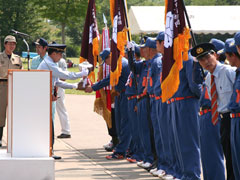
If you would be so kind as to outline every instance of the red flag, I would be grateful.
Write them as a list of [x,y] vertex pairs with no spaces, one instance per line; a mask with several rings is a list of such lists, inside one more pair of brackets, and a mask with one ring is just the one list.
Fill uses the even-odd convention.
[[[111,109],[111,105],[112,101],[111,96],[111,86],[108,86],[96,91],[96,98],[94,104],[94,111],[102,116],[104,116],[103,117],[107,124],[108,128],[112,128]],[[103,28],[102,35],[102,50],[110,47],[109,29],[107,28],[107,24],[106,27]],[[105,63],[101,66],[99,68],[98,76],[98,80],[104,79],[106,77],[110,74],[110,69],[111,67]]]
[[124,48],[127,42],[127,31],[125,23],[124,8],[124,4],[123,0],[110,0],[110,10],[111,10],[110,14],[113,15],[112,20],[113,30],[112,34],[111,47],[111,65],[110,84],[113,86],[117,85],[118,83],[119,78],[121,74],[122,67],[121,60],[124,55]]
[[[90,63],[95,67],[97,62],[97,57],[99,54],[99,35],[96,17],[96,13],[95,0],[89,0],[87,14],[86,16],[84,30],[82,40],[82,44],[80,58],[80,63],[87,60]],[[95,78],[94,71],[91,72],[89,76],[92,81],[95,82]]]
[[166,15],[165,24],[166,22],[165,30],[164,49],[163,64],[161,89],[162,87],[162,101],[165,102],[174,95],[177,90],[180,83],[179,77],[179,73],[183,66],[183,60],[188,60],[189,41],[190,37],[190,32],[185,23],[184,8],[183,0],[166,0],[165,3],[166,7],[165,11]]

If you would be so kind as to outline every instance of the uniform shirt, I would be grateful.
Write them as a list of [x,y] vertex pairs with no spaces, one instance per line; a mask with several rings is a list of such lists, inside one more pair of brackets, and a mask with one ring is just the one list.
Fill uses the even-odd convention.
[[162,55],[159,53],[158,53],[153,57],[152,61],[151,66],[149,73],[148,88],[147,90],[148,94],[156,94],[154,93],[154,89],[156,82],[160,79],[160,75],[162,70]]
[[[114,87],[116,91],[121,92],[125,90],[126,86],[125,86],[129,75],[130,73],[129,67],[128,65],[128,61],[127,59],[123,57],[121,60],[122,60],[122,69],[121,76],[119,78],[118,84]],[[107,77],[96,83],[92,86],[92,89],[95,91],[107,86],[110,84],[110,75],[107,76]]]
[[[229,112],[228,105],[230,101],[231,96],[233,92],[233,85],[235,80],[236,72],[235,73],[236,68],[228,65],[222,64],[219,62],[217,62],[217,65],[213,73],[213,74],[215,78],[214,79],[216,86],[218,98],[217,97],[218,111],[220,113],[224,113]],[[208,93],[211,100],[211,75],[209,72],[206,78],[206,84],[208,91]]]
[[[125,93],[128,97],[131,96],[137,95],[137,87],[134,81],[134,74],[131,72],[133,71],[131,71],[128,78],[126,85],[126,91]],[[138,85],[138,83],[139,75],[136,75],[136,81]]]
[[37,69],[40,64],[45,57],[46,59],[47,54],[45,54],[45,55],[42,59],[39,54],[38,56],[37,56],[32,59],[31,68],[32,69]]
[[12,53],[10,60],[8,56],[9,55],[7,55],[4,50],[1,54],[0,52],[0,79],[7,79],[8,77],[8,69],[22,69],[22,62],[20,58],[21,57],[17,55]]
[[202,93],[199,101],[200,107],[210,108],[211,110],[211,103],[208,93],[205,83],[203,83],[202,89]]
[[61,58],[59,62],[56,64],[58,64],[58,68],[59,66],[63,71],[67,71],[67,64],[65,60],[66,59]]
[[239,67],[236,71],[236,79],[233,86],[233,91],[230,101],[228,105],[228,109],[232,112],[235,113],[239,113],[240,111],[240,69]]
[[[201,86],[202,88],[201,82],[199,82],[197,83],[193,81],[193,58],[189,53],[189,57],[188,61],[183,61],[183,67],[180,72],[179,76],[180,82],[178,89],[178,90],[174,95],[173,97],[186,97],[191,96],[195,97],[200,98],[201,92]],[[200,71],[199,72],[200,74]]]
[[48,70],[52,71],[52,86],[54,87],[55,85],[59,87],[61,87],[65,89],[71,89],[75,87],[75,85],[71,84],[70,84],[66,82],[61,81],[60,79],[67,79],[74,80],[79,78],[82,77],[82,73],[80,72],[75,72],[63,71],[60,67],[59,69],[58,64],[53,61],[50,56],[46,56],[46,57],[40,64],[38,68],[40,70]]

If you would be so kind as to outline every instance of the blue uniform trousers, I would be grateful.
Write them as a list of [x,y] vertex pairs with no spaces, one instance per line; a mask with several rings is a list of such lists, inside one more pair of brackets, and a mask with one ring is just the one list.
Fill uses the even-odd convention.
[[170,122],[169,113],[169,108],[166,103],[162,103],[162,100],[160,99],[158,100],[156,100],[156,104],[157,116],[159,124],[160,130],[161,142],[162,148],[161,146],[162,161],[160,162],[161,164],[162,169],[166,171],[167,174],[174,174],[172,167],[173,167],[172,158],[170,151],[169,142],[170,141],[169,136],[169,120]]
[[148,118],[149,108],[147,104],[147,97],[145,96],[138,102],[137,106],[138,110],[137,109],[138,114],[139,130],[140,139],[143,149],[144,153],[144,157],[143,161],[146,162],[152,163],[153,161],[153,156],[151,144],[149,121]]
[[236,180],[240,179],[240,118],[232,118],[231,123],[231,142],[232,160],[233,167],[235,178]]
[[174,141],[176,147],[181,173],[182,175],[181,180],[200,180],[200,162],[199,133],[198,111],[199,107],[198,103],[198,99],[194,98],[190,98],[181,100],[171,103],[172,123],[173,127]]
[[121,92],[120,95],[115,97],[115,118],[116,128],[118,136],[119,142],[116,147],[115,149],[115,153],[119,153],[120,154],[125,155],[127,150],[129,147],[131,141],[131,137],[130,122],[128,118],[128,101],[126,96],[124,92]]
[[200,116],[200,147],[202,163],[203,173],[204,180],[225,180],[225,174],[224,159],[222,147],[220,139],[220,122],[218,123],[214,126],[211,121],[212,115],[211,117],[211,112],[207,112],[207,113]]
[[128,116],[131,126],[132,145],[132,153],[133,153],[132,157],[137,160],[143,160],[143,149],[140,141],[139,130],[139,126],[137,116],[137,112],[134,111],[134,109],[137,104],[137,98],[133,98],[135,99],[128,100]]
[[155,145],[156,152],[158,160],[157,169],[164,169],[162,165],[164,162],[162,151],[162,144],[161,137],[160,126],[157,114],[157,104],[155,98],[154,96],[154,98],[150,98],[150,112],[152,123]]

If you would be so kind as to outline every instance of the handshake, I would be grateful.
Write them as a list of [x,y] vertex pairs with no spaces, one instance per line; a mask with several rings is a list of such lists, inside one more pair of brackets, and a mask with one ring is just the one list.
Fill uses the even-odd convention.
[[83,90],[88,93],[91,93],[93,90],[91,86],[92,83],[91,82],[87,77],[85,77],[79,82],[74,84],[74,88],[77,90]]

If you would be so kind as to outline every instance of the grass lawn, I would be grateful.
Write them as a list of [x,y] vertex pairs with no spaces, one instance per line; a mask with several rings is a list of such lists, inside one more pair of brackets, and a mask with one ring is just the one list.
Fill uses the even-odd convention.
[[[83,91],[81,91],[73,89],[66,89],[65,92],[66,94],[70,94],[85,95],[93,95],[95,94],[94,90],[92,93],[86,93]],[[79,72],[78,66],[76,67],[68,68],[68,71],[73,72]],[[69,59],[72,61],[73,61],[73,63],[78,65],[79,63],[79,58],[66,58]],[[27,69],[27,59],[23,58],[22,57],[24,69]],[[66,82],[73,83],[79,82],[79,79],[75,80],[66,80]],[[95,69],[95,74],[98,70],[99,69]],[[30,62],[31,64],[31,59]]]

